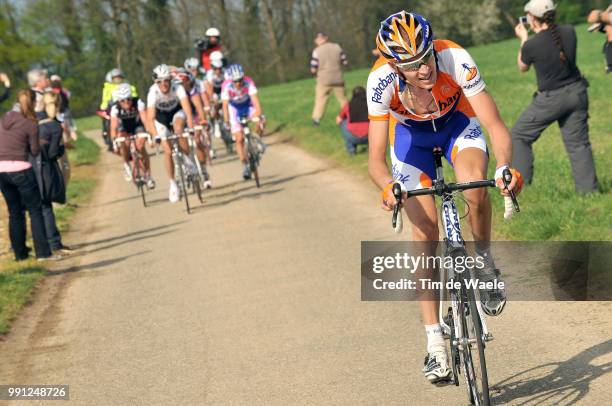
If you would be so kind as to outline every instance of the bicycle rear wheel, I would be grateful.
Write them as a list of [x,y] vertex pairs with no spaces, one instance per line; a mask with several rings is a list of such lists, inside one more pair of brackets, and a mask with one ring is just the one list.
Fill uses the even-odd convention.
[[464,373],[467,382],[469,398],[472,404],[490,406],[490,401],[486,363],[481,323],[476,304],[473,290],[462,286],[462,295],[465,300],[460,305],[462,324],[462,330],[464,337],[469,339],[469,344],[464,346],[462,350],[464,369]]

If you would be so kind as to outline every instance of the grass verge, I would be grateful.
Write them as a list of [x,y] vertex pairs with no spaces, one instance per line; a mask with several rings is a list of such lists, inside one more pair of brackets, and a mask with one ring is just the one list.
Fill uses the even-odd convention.
[[[578,65],[590,83],[590,137],[602,193],[589,196],[581,196],[575,193],[569,160],[565,151],[558,126],[552,124],[534,145],[536,172],[533,184],[520,195],[521,213],[508,222],[502,220],[503,202],[496,192],[493,196],[494,233],[497,239],[524,240],[612,240],[612,203],[611,194],[612,178],[609,169],[612,165],[612,156],[605,153],[612,150],[612,133],[608,121],[612,114],[612,106],[607,96],[610,78],[604,73],[601,49],[603,38],[586,32],[586,25],[576,26],[578,37]],[[310,118],[314,97],[315,80],[310,79],[260,88],[260,97],[271,130],[279,129],[306,150],[327,157],[344,166],[354,169],[365,177],[367,173],[367,153],[361,153],[352,158],[347,155],[340,132],[333,119],[341,107],[331,95],[326,114],[319,127],[312,127]],[[476,61],[491,93],[495,99],[506,124],[511,127],[530,102],[537,85],[533,69],[527,75],[519,74],[516,64],[518,41],[514,39],[468,49]],[[349,71],[345,76],[348,93],[357,85],[365,86],[369,70]],[[493,177],[495,161],[491,160],[489,167],[489,176]],[[452,179],[448,166],[446,176]]]
[[[56,219],[61,232],[66,232],[69,228],[70,221],[74,215],[77,207],[90,199],[96,184],[95,169],[94,165],[100,158],[100,149],[95,142],[84,136],[82,132],[95,127],[93,118],[87,118],[82,120],[76,120],[80,130],[79,138],[75,144],[75,149],[69,150],[69,159],[71,163],[72,175],[67,191],[69,204],[62,207],[55,207]],[[21,262],[12,261],[12,251],[5,255],[0,266],[0,335],[6,334],[9,330],[11,321],[15,318],[19,311],[29,300],[33,291],[47,271],[33,259]],[[5,239],[7,235],[2,235],[0,238]]]

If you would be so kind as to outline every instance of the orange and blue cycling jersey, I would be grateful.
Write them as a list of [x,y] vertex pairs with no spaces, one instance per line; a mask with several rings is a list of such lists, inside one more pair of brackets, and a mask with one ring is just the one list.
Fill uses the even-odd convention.
[[411,110],[402,103],[400,95],[404,91],[406,84],[384,58],[379,58],[374,65],[368,77],[367,94],[369,117],[371,121],[389,121],[389,139],[391,154],[393,177],[409,190],[430,186],[435,176],[435,165],[433,161],[432,149],[437,146],[442,148],[448,161],[452,164],[458,151],[471,147],[487,151],[486,144],[480,125],[467,98],[478,94],[485,88],[485,84],[473,59],[468,52],[452,41],[444,40],[434,40],[435,59],[437,71],[437,80],[431,91],[437,105],[437,111],[430,114],[420,115]]

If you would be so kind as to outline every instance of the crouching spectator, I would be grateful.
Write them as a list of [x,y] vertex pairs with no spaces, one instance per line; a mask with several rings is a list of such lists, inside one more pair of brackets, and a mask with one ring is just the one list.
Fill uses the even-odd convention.
[[62,143],[63,127],[57,119],[61,101],[58,94],[48,90],[43,96],[44,110],[37,113],[39,127],[40,153],[37,157],[31,159],[36,176],[41,196],[42,210],[45,225],[46,237],[51,250],[56,254],[65,255],[72,252],[71,248],[63,245],[60,232],[57,226],[53,208],[53,202],[66,204],[66,187],[59,161],[66,152]]
[[340,127],[345,143],[347,151],[353,157],[356,153],[357,145],[368,145],[368,135],[369,123],[365,88],[359,86],[354,88],[350,102],[345,103],[339,114],[336,118],[336,122]]

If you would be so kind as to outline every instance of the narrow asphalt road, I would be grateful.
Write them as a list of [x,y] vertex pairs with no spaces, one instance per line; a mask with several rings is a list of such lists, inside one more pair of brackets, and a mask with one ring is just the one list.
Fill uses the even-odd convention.
[[[369,181],[307,154],[273,136],[261,168],[263,187],[241,181],[237,158],[222,155],[211,169],[215,187],[189,216],[182,205],[167,202],[167,186],[160,156],[152,159],[159,188],[147,195],[152,205],[144,210],[133,186],[122,179],[120,159],[105,152],[99,165],[101,181],[91,205],[82,209],[66,242],[80,247],[75,259],[60,261],[0,347],[0,384],[69,384],[71,403],[89,405],[311,404],[466,405],[466,387],[433,387],[420,374],[426,340],[415,302],[360,302],[360,241],[396,239],[387,214],[379,209],[378,194]],[[612,361],[610,305],[602,302],[510,302],[503,316],[488,323],[496,338],[487,348],[490,380],[496,404],[606,404],[611,396],[609,368]]]

